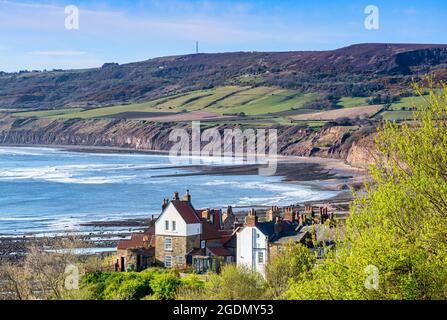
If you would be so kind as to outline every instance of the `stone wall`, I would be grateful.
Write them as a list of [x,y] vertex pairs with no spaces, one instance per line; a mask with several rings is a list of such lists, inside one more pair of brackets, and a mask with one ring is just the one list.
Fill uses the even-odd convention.
[[[172,256],[172,267],[180,269],[186,267],[186,256],[192,249],[196,248],[200,248],[200,235],[191,236],[187,237],[169,236],[161,236],[157,235],[156,240],[155,255],[156,263],[164,267],[165,256]],[[172,250],[165,250],[165,238],[172,238]],[[182,256],[182,264],[178,264],[177,257]]]

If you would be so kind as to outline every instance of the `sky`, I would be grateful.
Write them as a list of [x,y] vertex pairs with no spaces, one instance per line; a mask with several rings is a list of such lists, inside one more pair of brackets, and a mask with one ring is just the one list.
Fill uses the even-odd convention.
[[[270,51],[329,50],[357,43],[447,43],[447,0],[312,0],[132,0],[68,0],[38,1],[18,0],[0,0],[0,70],[8,72],[27,70],[73,69],[97,67],[107,62],[125,63],[145,60],[156,57],[194,53],[196,49],[196,41],[199,41],[199,51],[208,53],[242,51]],[[372,17],[372,11],[365,12],[365,8],[372,5],[378,9],[378,28],[366,28],[365,21]],[[72,5],[79,10],[78,20],[73,17]]]

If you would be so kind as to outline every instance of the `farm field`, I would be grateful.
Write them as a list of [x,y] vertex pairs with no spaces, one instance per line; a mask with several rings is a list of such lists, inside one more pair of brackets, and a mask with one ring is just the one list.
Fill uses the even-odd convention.
[[271,87],[247,87],[227,86],[204,90],[192,91],[192,92],[170,96],[142,103],[95,108],[93,109],[70,108],[55,110],[51,110],[24,112],[14,113],[13,116],[18,117],[57,118],[63,119],[78,118],[84,119],[97,118],[110,118],[116,116],[119,118],[124,114],[135,112],[160,113],[183,113],[199,111],[214,114],[217,116],[235,115],[258,116],[278,113],[296,110],[302,107],[305,103],[316,99],[319,95],[312,93],[302,94],[291,90],[279,89]]
[[385,120],[391,121],[395,121],[412,120],[413,118],[413,112],[411,111],[385,111],[379,114]]
[[344,108],[348,108],[364,106],[366,103],[367,98],[363,97],[342,97],[339,102],[338,105]]
[[352,119],[366,115],[371,116],[377,113],[383,106],[379,105],[370,105],[366,106],[341,109],[320,112],[293,116],[292,115],[291,119],[296,120],[327,120],[325,121],[333,120],[344,117]]
[[423,105],[428,97],[424,96],[413,96],[409,97],[404,97],[400,99],[400,101],[394,103],[390,106],[389,110],[397,111],[402,110],[408,110],[414,108],[418,109],[417,108],[421,105]]

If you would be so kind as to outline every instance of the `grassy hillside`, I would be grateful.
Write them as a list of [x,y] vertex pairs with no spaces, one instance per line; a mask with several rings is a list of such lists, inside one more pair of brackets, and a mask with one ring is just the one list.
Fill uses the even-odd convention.
[[[322,51],[280,52],[243,52],[208,54],[197,54],[156,58],[144,61],[126,64],[106,64],[99,68],[79,70],[27,71],[16,73],[0,73],[0,108],[37,110],[60,109],[68,107],[88,108],[109,105],[117,105],[154,100],[165,96],[204,90],[204,89],[234,86],[241,88],[248,86],[259,87],[274,87],[303,93],[314,92],[324,95],[329,94],[340,97],[376,96],[378,94],[395,93],[407,88],[411,82],[428,73],[434,73],[441,80],[446,78],[447,52],[447,45],[385,44],[360,44],[334,50]],[[207,107],[207,103],[218,103],[213,96],[209,102],[204,96],[200,105],[195,105],[198,109]],[[359,101],[349,100],[340,103],[346,107],[358,106]],[[222,92],[222,99],[235,92]],[[251,99],[249,96],[241,102],[248,104]],[[277,109],[282,110],[289,108],[287,104]]]
[[132,113],[138,113],[138,118],[145,118],[145,112],[148,119],[154,117],[154,113],[173,113],[203,111],[221,116],[231,114],[238,114],[243,113],[248,116],[257,116],[293,110],[301,108],[304,104],[317,98],[318,94],[301,94],[294,91],[274,88],[270,87],[252,87],[225,86],[206,90],[193,91],[186,94],[180,94],[136,104],[121,105],[91,109],[71,108],[64,109],[13,113],[15,117],[61,118],[63,119],[78,118],[86,119],[108,117],[116,117],[120,118],[124,112],[128,117],[132,117]]

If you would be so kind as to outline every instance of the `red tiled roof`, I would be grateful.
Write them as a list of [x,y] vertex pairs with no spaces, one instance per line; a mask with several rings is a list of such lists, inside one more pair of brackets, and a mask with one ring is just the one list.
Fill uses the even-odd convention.
[[220,247],[207,247],[207,248],[213,255],[218,256],[230,256],[232,255],[226,248],[222,247],[218,246]]
[[145,239],[145,234],[141,233],[135,233],[131,235],[131,239],[127,240],[120,240],[118,243],[118,250],[124,250],[128,249],[133,248],[145,247],[147,241],[143,240]]
[[203,240],[220,239],[221,237],[221,235],[215,227],[214,225],[207,221],[203,219],[202,218],[201,224],[202,222],[202,232],[201,239]]
[[182,217],[187,224],[191,224],[200,223],[200,219],[194,208],[192,206],[188,201],[172,200],[171,202]]
[[221,240],[220,243],[224,245],[225,244],[229,242],[233,237],[234,235],[234,231],[232,230],[220,230],[217,232],[219,232]]

